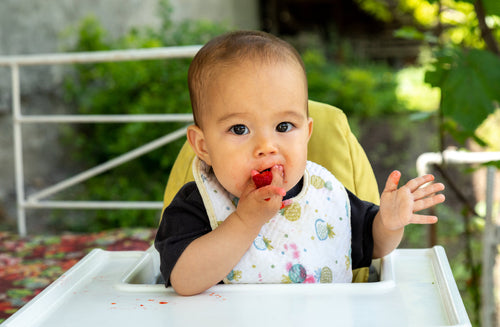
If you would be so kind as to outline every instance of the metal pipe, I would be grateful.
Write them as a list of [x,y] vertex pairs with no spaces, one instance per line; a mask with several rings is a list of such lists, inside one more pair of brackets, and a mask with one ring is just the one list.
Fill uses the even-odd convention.
[[166,59],[185,58],[193,57],[201,47],[200,45],[193,45],[191,46],[184,46],[166,47],[139,49],[100,51],[87,52],[69,53],[39,54],[33,55],[0,56],[0,66],[10,66],[15,65],[22,66],[45,65],[71,64],[78,63],[84,63],[129,61],[140,60]]
[[16,118],[18,122],[25,123],[101,123],[118,123],[141,122],[192,122],[193,118],[192,114],[138,114],[124,115],[117,114],[113,115],[49,115],[32,115],[26,116],[26,115]]
[[22,132],[21,125],[18,118],[21,117],[20,90],[19,67],[15,64],[11,64],[11,71],[12,94],[13,116],[13,128],[14,150],[15,179],[17,202],[18,233],[23,237],[27,234],[25,210],[22,204],[24,200],[24,177],[23,164],[22,141]]
[[417,171],[419,176],[429,173],[429,166],[432,164],[441,164],[444,162],[451,164],[467,164],[484,163],[492,161],[496,161],[500,160],[500,152],[475,152],[459,151],[448,149],[442,152],[432,153],[424,153],[419,156],[416,161]]
[[498,239],[497,238],[496,232],[498,228],[493,220],[494,192],[495,173],[496,169],[493,167],[487,167],[486,194],[486,208],[485,225],[483,235],[482,257],[483,267],[481,279],[481,293],[482,297],[481,320],[483,326],[490,326],[492,327],[496,325],[495,313],[496,311],[494,291],[495,287],[495,282],[493,277],[494,267],[497,251],[496,251]]
[[72,186],[104,172],[156,149],[185,135],[188,127],[184,127],[139,147],[104,163],[87,170],[45,189],[33,194],[28,198],[28,202],[33,203],[41,199],[52,195]]
[[[482,302],[481,317],[483,326],[495,326],[496,322],[495,315],[496,310],[494,292],[496,286],[493,277],[493,272],[495,264],[497,251],[497,247],[500,242],[500,228],[493,220],[494,184],[496,168],[489,166],[487,170],[486,199],[486,209],[485,226],[482,239],[482,267],[481,286]],[[500,152],[474,152],[458,151],[449,149],[439,153],[425,153],[419,156],[416,163],[419,176],[426,174],[430,171],[429,167],[433,164],[441,164],[444,162],[448,164],[477,164],[500,160]]]
[[156,209],[163,209],[163,203],[159,201],[39,201],[41,202],[33,201],[28,201],[23,203],[24,208],[39,209],[46,209],[50,208],[63,209]]
[[[40,203],[39,199],[52,195],[66,188],[125,162],[172,141],[184,135],[185,129],[180,130],[137,149],[99,166],[89,170],[34,194],[25,202],[23,159],[22,124],[49,123],[114,123],[137,122],[193,122],[192,114],[180,114],[120,115],[35,115],[23,116],[21,112],[19,66],[74,64],[146,60],[153,60],[183,58],[192,58],[202,46],[199,45],[168,47],[103,51],[71,53],[42,54],[9,56],[0,56],[0,66],[11,66],[12,76],[13,120],[14,154],[16,187],[17,199],[18,231],[21,236],[25,236],[27,232],[26,223],[26,208],[42,207],[48,207],[52,204],[58,207],[62,206],[59,202],[47,201]],[[101,201],[103,208],[111,205]],[[84,202],[75,203],[75,205],[82,206]],[[91,205],[97,209],[96,204]]]

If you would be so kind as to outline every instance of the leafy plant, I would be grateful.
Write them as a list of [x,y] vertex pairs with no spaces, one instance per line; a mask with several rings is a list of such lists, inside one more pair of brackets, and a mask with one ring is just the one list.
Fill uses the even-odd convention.
[[[440,151],[445,149],[450,136],[463,147],[470,139],[482,146],[496,147],[497,138],[486,135],[486,131],[491,131],[491,121],[497,116],[500,99],[500,2],[496,0],[400,0],[396,2],[388,0],[354,0],[366,11],[386,22],[402,23],[403,27],[396,32],[396,36],[422,41],[432,48],[433,57],[426,69],[425,82],[440,90],[440,103],[438,111]],[[447,188],[454,193],[463,205],[462,214],[463,218],[461,232],[455,229],[458,236],[462,237],[465,245],[461,260],[454,260],[454,270],[461,272],[457,282],[466,296],[465,301],[469,306],[471,319],[475,324],[479,324],[479,312],[481,301],[479,290],[479,275],[482,268],[478,259],[478,234],[473,232],[472,222],[478,219],[472,205],[468,203],[466,197],[455,183],[455,179],[450,177],[446,165],[436,167],[448,184]]]
[[407,23],[396,32],[396,36],[423,41],[434,48],[433,59],[425,76],[425,82],[441,90],[440,112],[442,133],[448,133],[461,144],[471,138],[481,145],[486,145],[485,140],[479,137],[476,132],[479,126],[497,109],[500,102],[500,2],[493,0],[400,0],[396,3],[386,0],[355,0],[362,9],[383,21]]
[[486,144],[474,133],[488,116],[496,110],[495,101],[500,101],[500,58],[487,50],[473,49],[448,48],[436,52],[437,57],[432,69],[427,72],[425,81],[441,89],[441,110],[443,117],[442,128],[447,131],[458,141],[463,144],[468,138],[472,137],[482,145]]
[[[73,73],[67,76],[65,83],[65,98],[81,114],[94,114],[189,113],[191,109],[187,87],[187,71],[191,59],[170,59],[166,60],[132,61],[128,62],[75,65]],[[76,30],[77,40],[70,50],[77,51],[93,51],[117,49],[129,49],[201,44],[228,29],[226,27],[203,21],[186,21],[176,25],[171,21],[172,11],[167,1],[159,1],[160,28],[154,29],[149,27],[135,28],[119,39],[110,39],[97,20],[91,16],[80,22]],[[184,140],[179,140],[88,181],[83,188],[76,189],[76,198],[108,201],[115,200],[158,201],[162,199],[167,177]],[[92,166],[104,162],[177,129],[183,125],[182,123],[129,123],[125,124],[99,124],[79,125],[67,132],[65,139],[75,150],[76,155],[74,159],[86,166]],[[156,226],[159,217],[157,212],[124,210],[122,211],[96,211],[92,217],[74,226],[84,231],[92,231],[115,227],[142,226]]]
[[302,55],[306,67],[309,89],[309,97],[314,100],[325,102],[339,107],[351,117],[366,118],[406,111],[396,96],[397,80],[393,69],[383,64],[368,63],[360,64],[347,64],[339,65],[332,61],[328,61],[322,52],[308,48]]
[[[425,41],[433,47],[433,58],[424,79],[432,86],[439,88],[441,93],[439,113],[440,137],[440,146],[443,151],[446,146],[446,135],[451,135],[460,145],[465,145],[468,140],[473,140],[481,146],[486,146],[488,138],[480,128],[497,109],[500,102],[500,51],[498,46],[500,38],[500,6],[498,0],[418,0],[434,7],[434,13],[426,26],[417,23],[412,26],[407,26],[398,32],[398,35]],[[469,274],[467,288],[472,298],[466,298],[466,303],[472,303],[471,320],[478,324],[481,298],[479,292],[479,276],[482,268],[478,261],[477,238],[472,229],[472,222],[477,215],[453,179],[448,175],[446,166],[437,167],[449,186],[463,203],[463,236],[466,244],[464,253],[467,270]],[[458,283],[462,290],[466,289],[463,283]]]

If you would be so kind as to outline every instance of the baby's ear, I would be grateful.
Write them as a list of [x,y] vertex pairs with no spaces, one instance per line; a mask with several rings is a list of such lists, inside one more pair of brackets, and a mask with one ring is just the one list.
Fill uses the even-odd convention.
[[307,121],[308,127],[308,141],[309,141],[313,131],[313,119],[312,117],[308,117],[308,123]]
[[190,125],[187,130],[187,139],[197,156],[202,160],[208,165],[211,166],[210,156],[207,149],[206,144],[205,137],[203,131],[199,127],[195,125]]

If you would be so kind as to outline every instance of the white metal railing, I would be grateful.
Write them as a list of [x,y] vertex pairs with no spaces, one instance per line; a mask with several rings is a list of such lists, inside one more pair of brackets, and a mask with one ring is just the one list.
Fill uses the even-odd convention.
[[[481,320],[483,326],[496,326],[496,319],[495,286],[498,288],[500,285],[495,285],[494,274],[495,265],[498,245],[500,244],[500,226],[494,221],[494,189],[496,168],[488,165],[486,180],[486,210],[484,231],[482,237],[482,262],[481,285],[482,304],[481,307]],[[432,164],[480,164],[500,160],[500,152],[473,152],[450,150],[446,150],[441,153],[424,153],[417,158],[417,169],[419,176],[427,174]]]
[[201,47],[197,45],[187,46],[124,50],[70,53],[44,54],[12,56],[0,56],[0,66],[9,66],[11,72],[13,135],[16,191],[17,197],[17,224],[19,234],[23,236],[27,235],[26,220],[26,209],[33,208],[100,209],[162,209],[162,202],[138,201],[49,201],[44,199],[72,186],[152,151],[185,135],[186,126],[108,161],[32,194],[26,199],[24,187],[24,174],[22,124],[52,123],[115,123],[138,122],[193,122],[192,114],[141,114],[99,115],[23,115],[21,109],[21,88],[19,74],[20,67],[39,65],[52,65],[145,60],[161,59],[192,58]]

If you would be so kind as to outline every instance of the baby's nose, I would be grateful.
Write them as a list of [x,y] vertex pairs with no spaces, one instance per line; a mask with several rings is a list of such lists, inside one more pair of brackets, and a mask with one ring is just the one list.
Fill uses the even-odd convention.
[[271,139],[264,138],[260,140],[259,140],[255,148],[255,152],[254,153],[256,157],[261,157],[269,155],[276,154],[278,150],[278,148],[276,145]]

